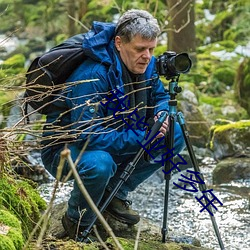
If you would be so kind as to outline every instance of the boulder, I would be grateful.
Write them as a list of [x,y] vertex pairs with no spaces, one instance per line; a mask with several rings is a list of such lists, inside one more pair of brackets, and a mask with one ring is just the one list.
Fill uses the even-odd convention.
[[189,134],[190,140],[192,145],[198,147],[206,148],[206,146],[209,141],[209,129],[210,125],[209,123],[204,117],[198,107],[194,104],[190,102],[186,101],[181,101],[180,105],[180,109],[183,114],[185,118],[185,123]]
[[[208,250],[210,249],[201,246],[199,240],[192,237],[179,237],[171,238],[167,237],[166,243],[161,243],[161,229],[153,224],[149,221],[145,219],[141,219],[140,223],[134,226],[129,226],[125,224],[118,222],[108,215],[104,215],[106,220],[109,224],[120,243],[124,249],[130,250],[134,250],[135,240],[140,229],[139,242],[139,249],[172,250],[178,249],[181,250]],[[67,206],[65,202],[58,204],[54,205],[52,210],[51,219],[49,226],[47,230],[47,236],[42,243],[47,246],[49,245],[58,246],[62,249],[78,249],[77,247],[91,250],[92,249],[103,249],[103,247],[97,242],[92,243],[87,245],[84,243],[75,242],[66,238],[58,239],[58,235],[63,235],[63,228],[61,222],[61,216],[65,213]],[[112,238],[108,237],[105,242],[108,245],[109,249],[116,249],[113,242]],[[105,230],[99,225],[97,228],[99,233],[102,235],[104,234],[99,230]]]
[[213,183],[215,184],[228,183],[233,180],[250,179],[250,158],[242,157],[238,158],[234,158],[228,157],[218,163],[213,171]]
[[214,158],[217,160],[221,160],[227,157],[239,156],[250,157],[250,120],[242,120],[237,122],[232,122],[228,121],[227,124],[223,123],[224,124],[216,124],[211,127],[210,136],[210,143],[209,147],[213,152]]

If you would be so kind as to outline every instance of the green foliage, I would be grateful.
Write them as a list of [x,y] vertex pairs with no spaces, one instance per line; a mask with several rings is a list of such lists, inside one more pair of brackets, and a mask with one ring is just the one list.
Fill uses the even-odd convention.
[[154,55],[157,57],[162,54],[166,51],[167,51],[166,45],[159,45],[155,48],[154,53]]
[[16,180],[6,175],[2,175],[0,182],[0,207],[4,207],[17,217],[22,223],[22,228],[25,239],[34,227],[36,222],[40,219],[40,212],[45,209],[46,205],[45,201],[40,197],[38,193],[27,181],[21,180]]
[[198,63],[195,69],[191,70],[193,75],[195,84],[197,85],[202,92],[214,95],[217,95],[225,92],[228,86],[230,87],[233,86],[237,68],[238,68],[240,56],[231,52],[234,50],[235,44],[233,41],[222,41],[203,46],[198,48]]
[[209,27],[208,28],[210,35],[211,33],[212,42],[219,41],[223,40],[224,35],[224,31],[228,29],[230,26],[232,22],[233,18],[233,13],[230,11],[226,10],[218,13],[217,14],[213,22],[211,22]]
[[237,74],[234,85],[235,91],[235,95],[240,105],[246,109],[249,115],[250,115],[250,104],[249,100],[250,88],[250,60],[249,58],[245,58],[245,59],[240,65],[238,69]]
[[[250,17],[249,13],[250,9],[250,2],[246,0],[241,0],[237,1],[233,0],[225,1],[217,0],[213,1],[209,0],[205,0],[200,4],[196,4],[196,8],[197,20],[199,20],[196,26],[197,36],[198,42],[203,43],[207,42],[207,37],[209,37],[211,42],[226,40],[230,40],[236,42],[237,46],[238,44],[245,45],[248,41],[249,43],[250,31],[249,27],[246,24],[250,22]],[[205,20],[204,9],[205,9],[214,15],[214,19],[209,20]]]
[[[207,105],[211,105],[212,107],[212,112],[211,114],[207,114],[206,118],[214,121],[216,119],[225,119],[225,118],[231,121],[237,121],[245,119],[248,119],[248,116],[246,110],[240,106],[237,102],[234,97],[234,94],[230,91],[225,91],[225,93],[216,96],[212,96],[209,94],[199,93],[199,102],[200,106]],[[228,113],[223,112],[223,108],[228,106],[230,107],[234,107],[232,111],[233,112],[226,112]]]
[[223,97],[219,96],[217,97],[211,97],[207,95],[201,95],[199,98],[200,103],[206,103],[211,105],[215,107],[221,107],[223,105],[224,101]]
[[[11,81],[12,85],[18,85],[22,84],[22,76],[18,77],[18,73],[19,74],[26,71],[25,70],[24,66],[25,64],[25,58],[23,54],[16,54],[5,60],[1,66],[2,70],[0,72],[0,85],[2,85],[6,84],[6,80],[10,77],[12,77]],[[8,85],[11,85],[10,82],[7,82]],[[14,79],[13,76],[16,76]]]
[[214,80],[217,80],[223,84],[230,86],[232,86],[234,82],[235,74],[235,70],[231,69],[228,67],[220,67],[222,68],[218,68],[213,72],[213,76]]

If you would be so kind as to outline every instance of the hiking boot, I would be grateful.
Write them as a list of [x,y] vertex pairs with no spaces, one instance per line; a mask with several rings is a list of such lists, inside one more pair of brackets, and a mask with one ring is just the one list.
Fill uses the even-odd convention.
[[85,239],[82,234],[84,234],[83,233],[87,227],[85,227],[81,226],[70,218],[68,216],[66,212],[62,218],[62,224],[66,233],[65,236],[67,236],[71,239],[76,240],[74,241],[81,242],[90,243],[98,240],[96,237],[91,234]]
[[132,206],[132,201],[126,200],[122,200],[116,197],[113,198],[113,199],[107,207],[105,211],[117,220],[121,222],[126,224],[131,225],[137,224],[140,220],[140,217],[138,213],[130,208],[131,204]]

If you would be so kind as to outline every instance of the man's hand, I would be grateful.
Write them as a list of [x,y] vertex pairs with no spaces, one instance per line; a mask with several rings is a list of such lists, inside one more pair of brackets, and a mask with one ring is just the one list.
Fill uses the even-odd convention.
[[[160,129],[159,128],[160,133],[155,137],[157,139],[162,137],[166,135],[165,134],[169,131],[169,121],[168,116],[167,116]],[[159,118],[162,112],[163,112],[165,111],[160,111],[154,118],[155,123]]]

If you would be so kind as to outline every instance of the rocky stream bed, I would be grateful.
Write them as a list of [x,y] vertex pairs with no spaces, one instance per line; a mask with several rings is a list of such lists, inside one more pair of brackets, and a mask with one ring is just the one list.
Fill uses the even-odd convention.
[[[218,185],[212,185],[212,171],[215,166],[215,161],[209,157],[205,157],[201,162],[200,167],[201,171],[204,175],[205,181],[207,188],[213,188],[215,196],[223,203],[223,207],[215,203],[218,210],[215,214],[215,218],[226,250],[250,250],[250,203],[249,199],[250,185],[250,180],[240,181],[232,181],[231,183]],[[190,239],[195,238],[199,240],[202,246],[216,250],[220,249],[212,224],[210,217],[207,211],[200,212],[202,207],[195,198],[196,194],[182,190],[176,187],[173,182],[177,183],[181,173],[185,173],[185,169],[179,173],[175,173],[170,180],[168,211],[168,221],[169,237],[177,242],[182,242],[191,243]],[[164,207],[164,201],[165,183],[162,171],[160,171],[148,179],[145,183],[141,184],[135,192],[131,193],[129,197],[133,202],[133,208],[139,211],[141,216],[149,220],[161,230]],[[68,199],[72,186],[72,181],[63,185],[58,191],[55,203],[60,203]],[[53,181],[41,185],[39,189],[42,196],[45,200],[49,201],[54,182]]]

